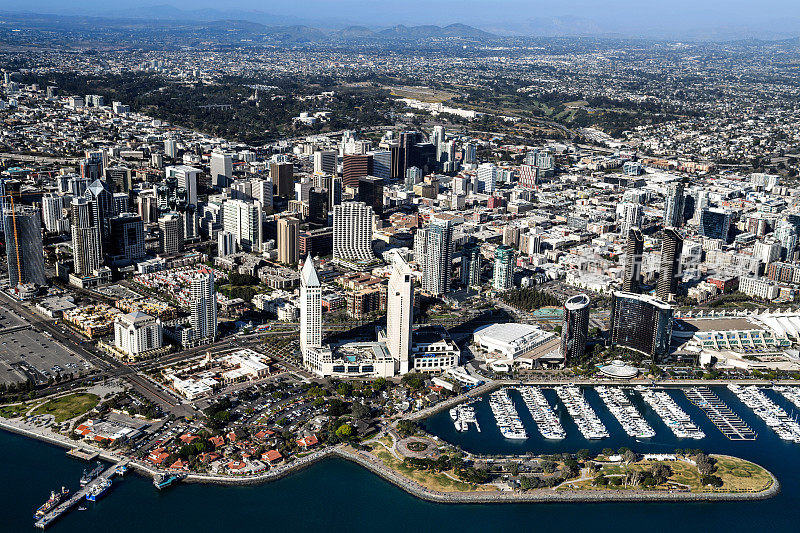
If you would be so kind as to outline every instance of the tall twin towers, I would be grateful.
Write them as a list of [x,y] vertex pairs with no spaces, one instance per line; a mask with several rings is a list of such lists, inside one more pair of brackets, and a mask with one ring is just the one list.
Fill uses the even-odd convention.
[[[396,371],[402,374],[408,372],[411,367],[411,352],[414,298],[413,275],[408,265],[400,256],[395,254],[392,271],[388,284],[387,307],[386,346],[395,363]],[[303,265],[300,278],[300,345],[304,366],[311,371],[318,370],[314,367],[319,364],[317,349],[322,348],[322,289],[319,277],[310,254]]]

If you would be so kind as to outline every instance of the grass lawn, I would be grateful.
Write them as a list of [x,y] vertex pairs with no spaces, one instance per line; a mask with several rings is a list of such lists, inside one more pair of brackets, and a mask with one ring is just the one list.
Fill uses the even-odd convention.
[[26,411],[33,406],[29,404],[17,404],[15,405],[8,405],[0,407],[0,417],[7,418],[16,418],[22,416]]
[[34,410],[32,414],[36,415],[47,414],[52,414],[55,418],[57,424],[81,415],[93,408],[99,403],[100,398],[94,394],[84,393],[76,393],[48,401]]
[[[376,447],[373,452],[386,466],[406,477],[415,481],[421,485],[431,490],[443,492],[473,492],[477,490],[494,490],[494,487],[479,487],[450,478],[444,473],[438,473],[414,469],[407,467],[401,462],[396,459],[387,451],[380,447]],[[456,476],[451,471],[451,475]]]

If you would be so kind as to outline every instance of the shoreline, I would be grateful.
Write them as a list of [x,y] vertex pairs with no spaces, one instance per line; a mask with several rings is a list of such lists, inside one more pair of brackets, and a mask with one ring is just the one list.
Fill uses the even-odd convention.
[[[324,459],[337,458],[357,464],[395,486],[422,500],[441,504],[536,503],[564,503],[568,502],[587,503],[639,502],[718,502],[766,500],[777,495],[781,489],[779,481],[772,472],[764,468],[773,481],[769,488],[759,492],[705,492],[699,493],[644,491],[632,489],[614,491],[610,490],[587,491],[583,490],[561,491],[550,489],[537,489],[527,492],[508,491],[438,492],[426,488],[387,467],[382,463],[378,464],[359,451],[351,452],[340,446],[317,451],[286,465],[256,476],[242,477],[189,473],[183,482],[190,483],[225,485],[259,485],[278,480],[305,469]],[[29,438],[33,438],[65,449],[81,449],[85,447],[54,436],[49,436],[12,423],[5,419],[0,419],[0,429]],[[159,472],[132,459],[127,465],[142,476],[153,477]],[[128,458],[106,451],[91,447],[104,462],[116,462]]]

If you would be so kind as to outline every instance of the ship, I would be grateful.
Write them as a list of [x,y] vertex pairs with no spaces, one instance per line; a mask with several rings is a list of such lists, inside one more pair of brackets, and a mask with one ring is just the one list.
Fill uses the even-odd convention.
[[86,500],[94,502],[100,499],[110,488],[112,484],[112,480],[109,478],[102,478],[88,490],[86,496]]
[[34,518],[37,521],[54,508],[66,498],[70,491],[64,487],[62,487],[60,492],[52,491],[49,499],[35,511]]
[[157,474],[154,479],[153,483],[156,488],[160,490],[168,487],[181,480],[183,476],[179,474]]
[[103,469],[103,465],[98,462],[96,466],[92,470],[88,472],[85,469],[80,480],[80,485],[83,486],[87,485],[89,483],[102,473]]
[[116,475],[123,477],[127,471],[128,467],[124,465],[120,465],[115,471]]

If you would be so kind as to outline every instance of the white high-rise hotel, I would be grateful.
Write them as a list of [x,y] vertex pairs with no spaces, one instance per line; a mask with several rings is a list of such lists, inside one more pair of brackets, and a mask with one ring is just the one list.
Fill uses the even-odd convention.
[[414,297],[412,273],[408,265],[400,256],[395,254],[392,271],[388,284],[387,307],[387,319],[386,342],[388,350],[393,359],[399,363],[399,371],[402,375],[409,371],[409,355],[411,351]]
[[190,283],[190,298],[191,324],[193,331],[193,338],[197,343],[208,342],[213,342],[217,334],[217,305],[214,284],[213,271],[202,269],[192,276]]
[[341,260],[346,262],[369,261],[374,259],[371,245],[373,212],[371,207],[361,202],[346,202],[339,205],[334,206],[333,229],[333,254],[334,260]]
[[303,359],[304,365],[308,365],[308,348],[320,347],[322,343],[322,321],[321,284],[310,254],[306,260],[301,271],[300,302],[300,347]]
[[423,290],[432,295],[439,296],[446,294],[450,288],[450,277],[452,265],[453,245],[452,237],[453,233],[452,220],[433,218],[428,228],[427,251],[424,259],[423,278]]

